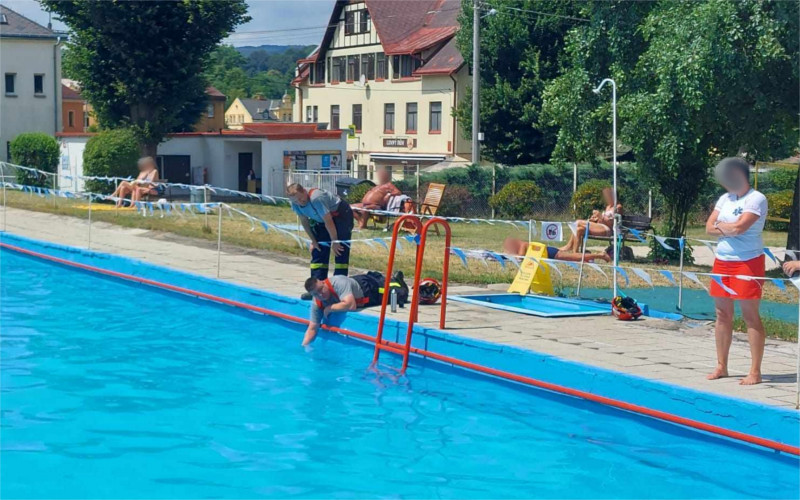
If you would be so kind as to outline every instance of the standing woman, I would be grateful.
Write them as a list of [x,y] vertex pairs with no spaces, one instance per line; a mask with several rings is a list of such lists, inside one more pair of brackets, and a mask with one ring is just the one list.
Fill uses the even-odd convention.
[[768,208],[766,197],[761,193],[751,188],[749,181],[750,166],[742,157],[730,157],[720,161],[715,170],[716,179],[728,192],[720,197],[706,224],[706,233],[719,237],[712,273],[724,275],[721,282],[736,294],[726,291],[715,281],[711,282],[710,295],[714,297],[717,318],[715,328],[717,367],[707,378],[712,380],[728,376],[728,357],[732,339],[734,311],[734,301],[738,301],[747,328],[752,360],[749,374],[739,382],[744,386],[761,383],[761,366],[765,342],[765,332],[759,313],[761,294],[761,282],[757,280],[738,279],[728,275],[765,277],[765,263],[762,235]]

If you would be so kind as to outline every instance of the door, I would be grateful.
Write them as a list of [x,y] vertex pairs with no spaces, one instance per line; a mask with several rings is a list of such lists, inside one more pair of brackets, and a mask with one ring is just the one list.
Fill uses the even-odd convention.
[[161,179],[172,183],[191,184],[191,160],[189,155],[161,155],[157,157],[157,162],[160,168],[159,175]]
[[239,153],[238,158],[239,188],[238,186],[239,191],[247,191],[247,178],[250,171],[253,167],[253,153]]

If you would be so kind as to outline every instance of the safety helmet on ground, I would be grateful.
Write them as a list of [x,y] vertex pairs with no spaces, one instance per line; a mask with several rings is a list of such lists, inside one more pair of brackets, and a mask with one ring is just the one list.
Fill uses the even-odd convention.
[[612,314],[620,320],[627,321],[638,319],[643,314],[641,309],[633,298],[618,296],[612,300]]
[[441,286],[439,282],[432,278],[426,278],[420,281],[418,289],[419,299],[419,303],[428,305],[435,304],[441,296]]

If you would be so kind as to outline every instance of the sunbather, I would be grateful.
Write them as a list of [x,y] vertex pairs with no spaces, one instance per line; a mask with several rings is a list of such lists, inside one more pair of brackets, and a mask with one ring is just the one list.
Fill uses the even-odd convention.
[[143,157],[138,160],[137,165],[139,172],[137,178],[133,181],[122,181],[111,196],[117,199],[116,203],[117,207],[122,206],[125,198],[130,195],[131,205],[148,194],[157,194],[157,188],[158,172],[155,160],[151,157]]
[[[547,246],[547,258],[557,260],[579,262],[583,260],[587,262],[592,262],[597,259],[610,262],[611,258],[606,252],[590,253],[583,255],[580,253],[562,250],[557,247]],[[524,256],[530,244],[526,241],[514,238],[505,238],[503,246],[504,252],[508,254]]]

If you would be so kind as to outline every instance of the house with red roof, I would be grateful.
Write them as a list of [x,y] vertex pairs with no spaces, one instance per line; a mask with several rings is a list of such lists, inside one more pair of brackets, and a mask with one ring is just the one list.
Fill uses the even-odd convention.
[[454,38],[458,28],[457,18],[461,8],[459,0],[338,0],[335,4],[326,31],[318,48],[307,57],[299,61],[293,82],[296,92],[294,115],[296,121],[320,123],[332,130],[348,129],[347,164],[355,176],[370,178],[377,166],[391,166],[396,177],[415,173],[417,168],[470,163],[470,145],[454,116],[454,111],[467,93],[470,76],[469,69],[459,51]]

